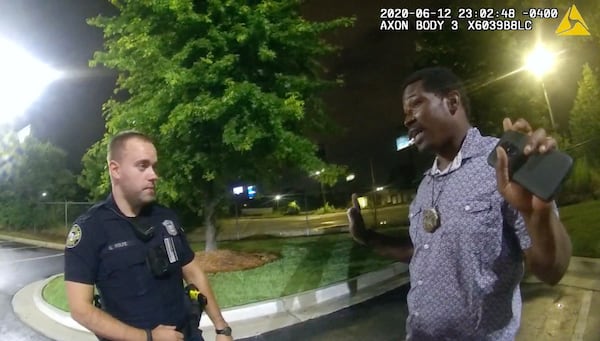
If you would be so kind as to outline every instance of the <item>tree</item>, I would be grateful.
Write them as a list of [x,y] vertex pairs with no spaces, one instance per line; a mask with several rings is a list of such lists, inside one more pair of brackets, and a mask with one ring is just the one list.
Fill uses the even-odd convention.
[[[0,163],[0,224],[14,228],[37,227],[50,227],[54,222],[49,220],[47,212],[41,204],[41,200],[54,198],[62,200],[72,199],[77,190],[74,176],[66,167],[66,153],[62,150],[47,142],[42,142],[30,136],[21,143],[13,133],[3,133],[4,138],[1,148],[3,157]],[[42,193],[46,193],[45,199]]]
[[[528,120],[533,126],[550,128],[548,109],[544,96],[541,81],[525,70],[518,70],[524,65],[524,55],[540,41],[553,50],[567,52],[559,57],[562,61],[553,73],[546,75],[544,81],[551,95],[550,99],[556,105],[558,97],[552,97],[552,92],[567,78],[568,66],[580,61],[565,57],[577,54],[583,58],[592,47],[588,38],[572,39],[556,36],[555,31],[560,20],[572,3],[561,0],[554,5],[560,10],[558,20],[533,20],[534,30],[528,33],[521,31],[497,31],[475,32],[466,30],[466,22],[462,21],[459,31],[445,30],[441,32],[422,32],[416,42],[417,56],[416,67],[435,65],[444,65],[451,68],[464,79],[471,101],[473,123],[487,133],[500,134],[502,129],[501,121],[503,117],[517,118],[522,117]],[[484,0],[475,8],[496,8],[501,14],[512,8],[516,9],[515,18],[522,20],[528,19],[520,14],[523,9],[539,7],[539,3],[532,1],[521,1],[507,0],[500,7],[496,1]],[[568,121],[566,113],[555,112],[558,133],[568,134]],[[579,6],[590,28],[595,19],[591,3]],[[458,14],[457,8],[473,8],[470,2],[464,0],[454,4],[452,13]],[[597,59],[594,53],[592,59]]]
[[89,20],[89,24],[104,29],[105,50],[94,55],[91,66],[102,65],[119,71],[116,96],[104,105],[107,134],[89,150],[83,160],[85,169],[79,182],[95,196],[108,189],[108,180],[99,164],[105,163],[104,149],[110,136],[123,129],[133,129],[146,133],[155,138],[160,160],[162,179],[158,189],[160,200],[170,203],[182,204],[203,217],[206,230],[206,250],[216,249],[215,210],[231,184],[241,179],[252,182],[274,180],[283,168],[301,168],[306,174],[326,166],[316,155],[317,147],[306,135],[329,128],[333,122],[325,115],[319,95],[322,90],[339,83],[339,79],[326,79],[319,60],[336,49],[321,38],[323,33],[351,25],[352,19],[344,18],[318,23],[305,21],[298,12],[301,1],[291,0],[269,1],[153,1],[113,0],[120,14],[113,17],[97,17]]
[[600,158],[597,151],[600,147],[600,85],[597,75],[587,63],[583,66],[581,79],[578,83],[578,89],[573,108],[571,109],[569,122],[571,137],[571,141],[574,146],[580,145],[584,155],[593,164],[598,165]]

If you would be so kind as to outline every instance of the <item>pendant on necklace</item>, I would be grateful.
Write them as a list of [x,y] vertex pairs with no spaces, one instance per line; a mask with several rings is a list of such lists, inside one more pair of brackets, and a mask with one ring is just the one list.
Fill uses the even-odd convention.
[[423,229],[427,232],[432,233],[439,228],[440,224],[440,218],[436,208],[431,207],[433,208],[426,209],[423,214]]

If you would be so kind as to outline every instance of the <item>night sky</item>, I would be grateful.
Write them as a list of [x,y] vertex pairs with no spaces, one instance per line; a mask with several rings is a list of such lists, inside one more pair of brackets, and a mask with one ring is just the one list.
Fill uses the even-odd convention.
[[[402,111],[399,84],[412,71],[415,32],[380,32],[379,8],[399,7],[400,1],[332,0],[314,0],[308,2],[303,11],[309,19],[324,20],[342,16],[357,16],[355,27],[335,33],[330,38],[342,47],[338,55],[327,58],[327,66],[331,72],[344,75],[345,86],[325,94],[328,111],[343,130],[340,134],[321,137],[327,161],[348,164],[360,183],[371,183],[369,164],[372,159],[377,184],[385,184],[393,167],[397,166],[402,155],[395,151],[395,137],[402,133]],[[100,14],[113,14],[114,10],[107,0],[0,0],[0,35],[17,43],[39,59],[58,69],[67,71],[70,77],[55,82],[30,109],[19,123],[24,125],[32,121],[35,136],[49,141],[66,150],[69,156],[69,168],[79,173],[81,156],[104,133],[104,121],[101,115],[101,106],[111,96],[116,76],[114,72],[100,68],[88,69],[88,62],[94,51],[102,49],[102,32],[86,24],[85,19]],[[402,1],[400,6],[411,7],[425,6],[429,1]]]

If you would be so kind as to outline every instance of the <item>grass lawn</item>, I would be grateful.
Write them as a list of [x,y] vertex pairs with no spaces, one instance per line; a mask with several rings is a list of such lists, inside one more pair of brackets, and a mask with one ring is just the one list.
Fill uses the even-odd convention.
[[[354,243],[346,233],[308,237],[220,242],[220,248],[242,251],[255,251],[276,253],[282,256],[278,260],[255,269],[215,274],[210,275],[211,283],[221,307],[229,307],[279,297],[320,287],[384,267],[393,262],[376,255],[369,250]],[[560,215],[571,237],[574,256],[600,258],[600,201],[589,201],[560,208]],[[62,276],[49,283],[43,292],[44,298],[61,309],[67,310]],[[203,250],[204,243],[192,243],[193,250]]]
[[573,205],[565,206],[560,208],[560,217],[566,228],[571,238],[574,256],[600,258],[600,201],[589,201]]
[[[276,298],[324,286],[382,268],[394,261],[378,256],[368,249],[354,243],[347,233],[307,237],[285,238],[275,238],[256,240],[245,240],[220,243],[220,248],[241,251],[255,251],[276,253],[281,256],[278,260],[254,269],[223,273],[209,274],[210,281],[218,301],[223,308],[241,305],[264,300]],[[63,277],[61,275],[49,283],[43,290],[43,296],[48,302],[62,310],[68,311],[64,289]],[[193,243],[191,247],[195,250],[203,250],[203,243]],[[391,233],[408,233],[396,230]]]

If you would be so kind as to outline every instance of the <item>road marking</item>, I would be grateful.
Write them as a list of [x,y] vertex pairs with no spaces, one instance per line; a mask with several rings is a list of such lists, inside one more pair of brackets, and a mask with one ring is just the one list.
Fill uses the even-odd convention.
[[39,246],[24,246],[24,247],[6,248],[0,248],[0,252],[3,251],[8,251],[19,250],[26,249],[39,248]]
[[7,265],[29,261],[44,259],[61,256],[65,255],[62,253],[58,253],[60,254],[56,254],[45,256],[36,257],[21,259],[13,261],[1,262],[0,261],[0,266]]
[[572,338],[572,341],[582,341],[584,336],[588,317],[591,304],[592,296],[592,290],[586,290],[583,295],[581,308],[580,309],[575,328],[575,331]]

